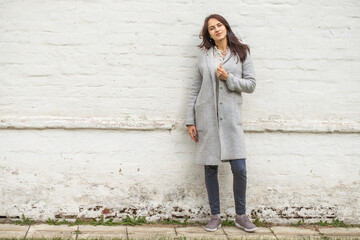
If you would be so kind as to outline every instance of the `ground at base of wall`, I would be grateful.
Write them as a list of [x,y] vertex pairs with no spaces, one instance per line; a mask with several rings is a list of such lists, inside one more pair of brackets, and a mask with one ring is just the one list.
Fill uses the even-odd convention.
[[326,240],[333,239],[360,239],[360,227],[350,228],[308,227],[281,226],[261,227],[257,227],[256,231],[252,233],[245,232],[244,230],[231,226],[223,226],[214,232],[209,232],[204,229],[204,226],[187,226],[187,227],[172,225],[174,226],[156,225],[128,226],[107,226],[75,225],[73,226],[59,225],[37,224],[27,225],[0,224],[0,239],[54,239],[58,240],[69,239],[79,240],[84,239],[174,239],[182,240],[189,239],[223,239],[225,240],[236,239],[322,239]]

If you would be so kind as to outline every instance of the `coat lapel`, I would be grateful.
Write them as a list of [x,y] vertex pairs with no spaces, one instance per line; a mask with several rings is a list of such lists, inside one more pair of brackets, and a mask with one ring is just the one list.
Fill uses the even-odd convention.
[[[207,50],[207,59],[206,57],[207,65],[208,66],[211,76],[211,77],[214,81],[215,84],[215,73],[214,58],[214,52],[213,47]],[[232,51],[228,50],[224,58],[222,66],[223,65],[230,59],[231,52]]]
[[[211,79],[213,88],[213,93],[215,97],[216,95],[216,72],[214,64],[214,51],[213,47],[209,49],[208,48],[207,53],[206,60],[209,72],[210,72]],[[224,58],[223,62],[223,66],[230,58],[230,50],[229,50]],[[217,109],[216,103],[215,106]]]
[[[207,55],[206,60],[209,72],[210,72],[211,80],[213,88],[213,96],[216,96],[216,79],[215,74],[216,74],[215,70],[214,61],[214,57],[213,48],[211,48],[207,50]],[[217,107],[216,105],[215,103],[215,107]]]
[[230,49],[229,49],[226,54],[224,58],[223,65],[230,59],[231,52]]
[[209,71],[212,79],[215,80],[215,72],[214,59],[213,48],[211,48],[207,50],[207,56],[206,60]]

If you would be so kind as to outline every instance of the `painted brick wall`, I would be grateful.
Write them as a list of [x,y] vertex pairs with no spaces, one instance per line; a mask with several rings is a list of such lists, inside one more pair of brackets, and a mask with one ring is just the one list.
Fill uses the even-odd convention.
[[[98,217],[104,212],[108,216],[121,217],[127,214],[146,216],[153,220],[174,217],[189,217],[193,220],[206,219],[209,212],[202,166],[193,165],[193,144],[183,126],[195,59],[200,50],[195,46],[201,42],[198,36],[205,17],[212,13],[219,13],[227,19],[234,30],[251,48],[258,84],[254,93],[244,95],[243,111],[245,122],[248,176],[247,213],[274,222],[331,220],[338,218],[350,223],[359,223],[360,190],[360,96],[360,1],[276,1],[138,1],[0,1],[0,216],[15,218],[22,214],[40,220],[51,218]],[[233,216],[232,174],[229,165],[225,164],[220,167],[221,208],[223,216]]]

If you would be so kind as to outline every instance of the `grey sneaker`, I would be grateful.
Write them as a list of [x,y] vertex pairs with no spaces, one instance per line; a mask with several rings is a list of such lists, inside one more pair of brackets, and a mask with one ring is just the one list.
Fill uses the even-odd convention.
[[221,227],[221,218],[217,216],[212,216],[209,222],[205,227],[205,230],[210,231],[215,231],[219,228]]
[[253,232],[257,229],[256,227],[251,221],[246,214],[239,215],[241,216],[236,215],[235,225],[240,228],[244,229],[247,232]]

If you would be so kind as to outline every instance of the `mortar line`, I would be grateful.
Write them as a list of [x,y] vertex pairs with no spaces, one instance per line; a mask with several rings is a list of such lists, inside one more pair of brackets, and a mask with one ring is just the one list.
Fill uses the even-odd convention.
[[323,233],[320,232],[318,227],[315,227],[315,230],[319,233],[321,238],[328,238],[328,236],[327,236]]
[[226,233],[223,227],[220,228],[224,231],[223,232],[228,240],[229,240],[228,234]]
[[31,226],[31,224],[30,224],[25,234],[24,238],[25,240],[27,236]]
[[277,240],[278,240],[278,238],[273,230],[269,227],[268,228],[273,234]]
[[76,235],[76,239],[75,240],[79,239],[78,238],[79,230],[79,225],[77,225]]
[[126,226],[126,239],[129,240],[128,233],[128,226]]

